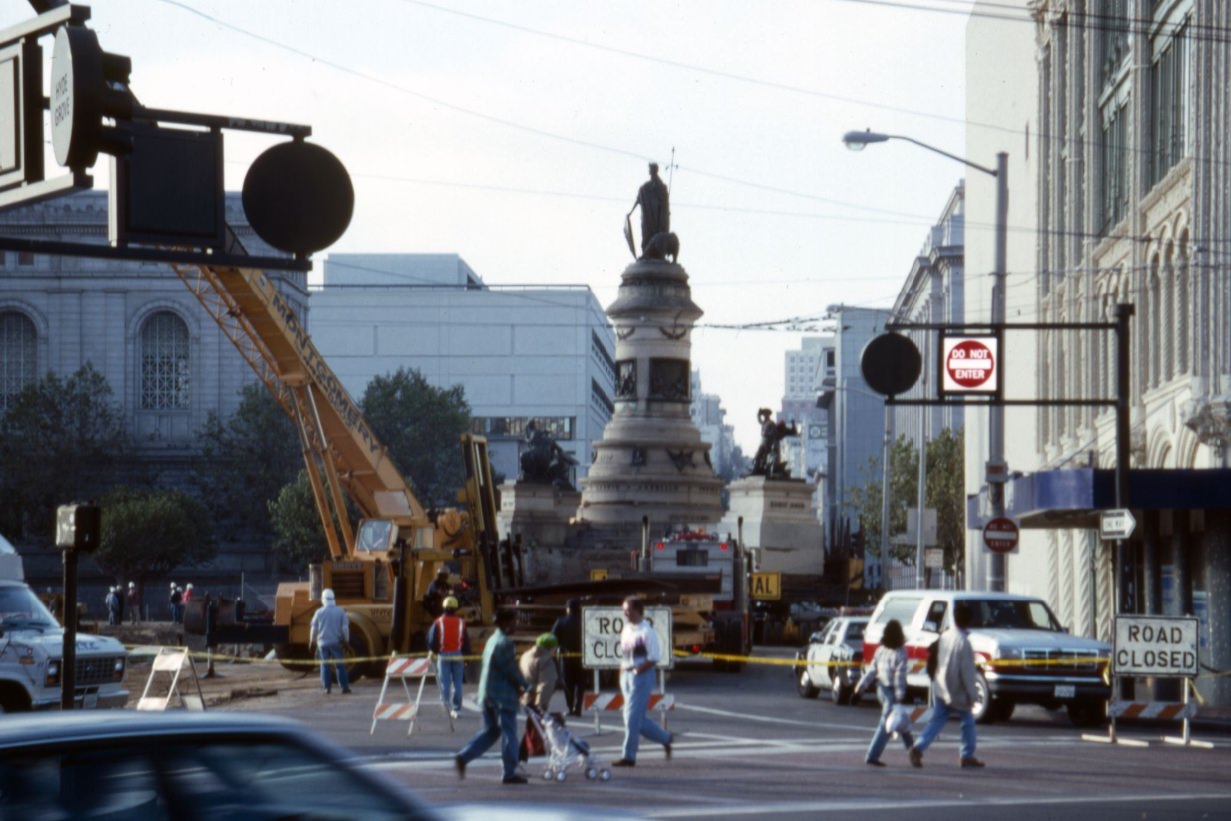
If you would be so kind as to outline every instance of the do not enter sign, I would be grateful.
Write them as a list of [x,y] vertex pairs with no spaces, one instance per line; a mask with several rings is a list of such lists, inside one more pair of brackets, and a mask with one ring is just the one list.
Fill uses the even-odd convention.
[[999,378],[998,367],[998,341],[995,336],[972,337],[957,337],[947,336],[942,339],[942,393],[996,393]]
[[1002,554],[1017,552],[1019,537],[1019,527],[1012,519],[1005,517],[999,517],[989,520],[983,530],[984,541],[988,550],[994,553]]

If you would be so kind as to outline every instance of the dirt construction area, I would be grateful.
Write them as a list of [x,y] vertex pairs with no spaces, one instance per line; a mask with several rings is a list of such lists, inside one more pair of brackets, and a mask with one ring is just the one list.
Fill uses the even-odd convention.
[[[125,644],[130,653],[125,682],[129,695],[128,708],[134,708],[151,679],[152,661],[162,648],[187,648],[207,707],[231,706],[243,709],[258,709],[275,697],[282,707],[300,694],[315,698],[320,688],[319,674],[314,666],[303,671],[285,669],[272,655],[269,648],[227,645],[220,646],[212,653],[207,652],[203,637],[184,634],[182,626],[167,622],[150,622],[142,624],[117,626],[99,625],[92,632],[115,637]],[[159,672],[149,690],[152,696],[166,694],[172,674]],[[185,693],[194,693],[190,670],[186,665],[180,674],[179,689]]]

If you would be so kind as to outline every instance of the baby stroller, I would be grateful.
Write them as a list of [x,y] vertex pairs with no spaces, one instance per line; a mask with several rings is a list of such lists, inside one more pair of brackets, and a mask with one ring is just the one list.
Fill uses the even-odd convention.
[[542,777],[548,781],[564,782],[567,777],[567,770],[575,765],[584,772],[588,780],[610,781],[611,770],[592,754],[589,744],[576,736],[566,727],[562,714],[554,713],[541,713],[533,707],[526,707],[528,721],[542,740],[543,748],[548,760]]

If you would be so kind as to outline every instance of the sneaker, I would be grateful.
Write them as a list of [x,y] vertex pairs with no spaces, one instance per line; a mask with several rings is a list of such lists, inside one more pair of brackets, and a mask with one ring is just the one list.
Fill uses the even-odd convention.
[[663,745],[664,751],[665,760],[670,761],[672,757],[674,736],[672,736],[672,739]]
[[922,764],[923,754],[918,748],[912,747],[909,752],[909,757],[911,765],[916,768],[921,768]]
[[865,763],[870,766],[881,767],[886,767],[885,763],[879,760],[866,760]]
[[624,758],[622,758],[612,763],[612,767],[635,767],[635,760],[631,760]]
[[460,755],[455,755],[454,760],[455,767],[460,781],[465,778],[466,763]]
[[455,721],[459,718],[459,714],[458,710],[454,709],[449,711],[449,715],[450,719]]
[[345,688],[341,690],[342,695],[343,694],[351,694],[353,691],[349,688]]
[[503,777],[502,782],[504,784],[528,784],[528,779],[522,776],[514,774],[514,775]]
[[331,695],[332,692],[331,689],[324,689],[323,692],[326,695]]
[[986,765],[981,760],[974,757],[964,757],[960,759],[960,767],[965,768],[982,768]]

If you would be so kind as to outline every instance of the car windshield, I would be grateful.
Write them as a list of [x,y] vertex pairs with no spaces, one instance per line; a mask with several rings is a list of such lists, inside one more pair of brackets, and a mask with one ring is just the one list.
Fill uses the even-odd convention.
[[0,619],[5,629],[13,629],[19,627],[53,627],[57,622],[50,612],[28,587],[20,586],[0,587]]
[[1016,600],[967,600],[966,604],[971,608],[971,628],[998,628],[1031,629],[1059,632],[1061,628],[1053,615],[1042,601]]

